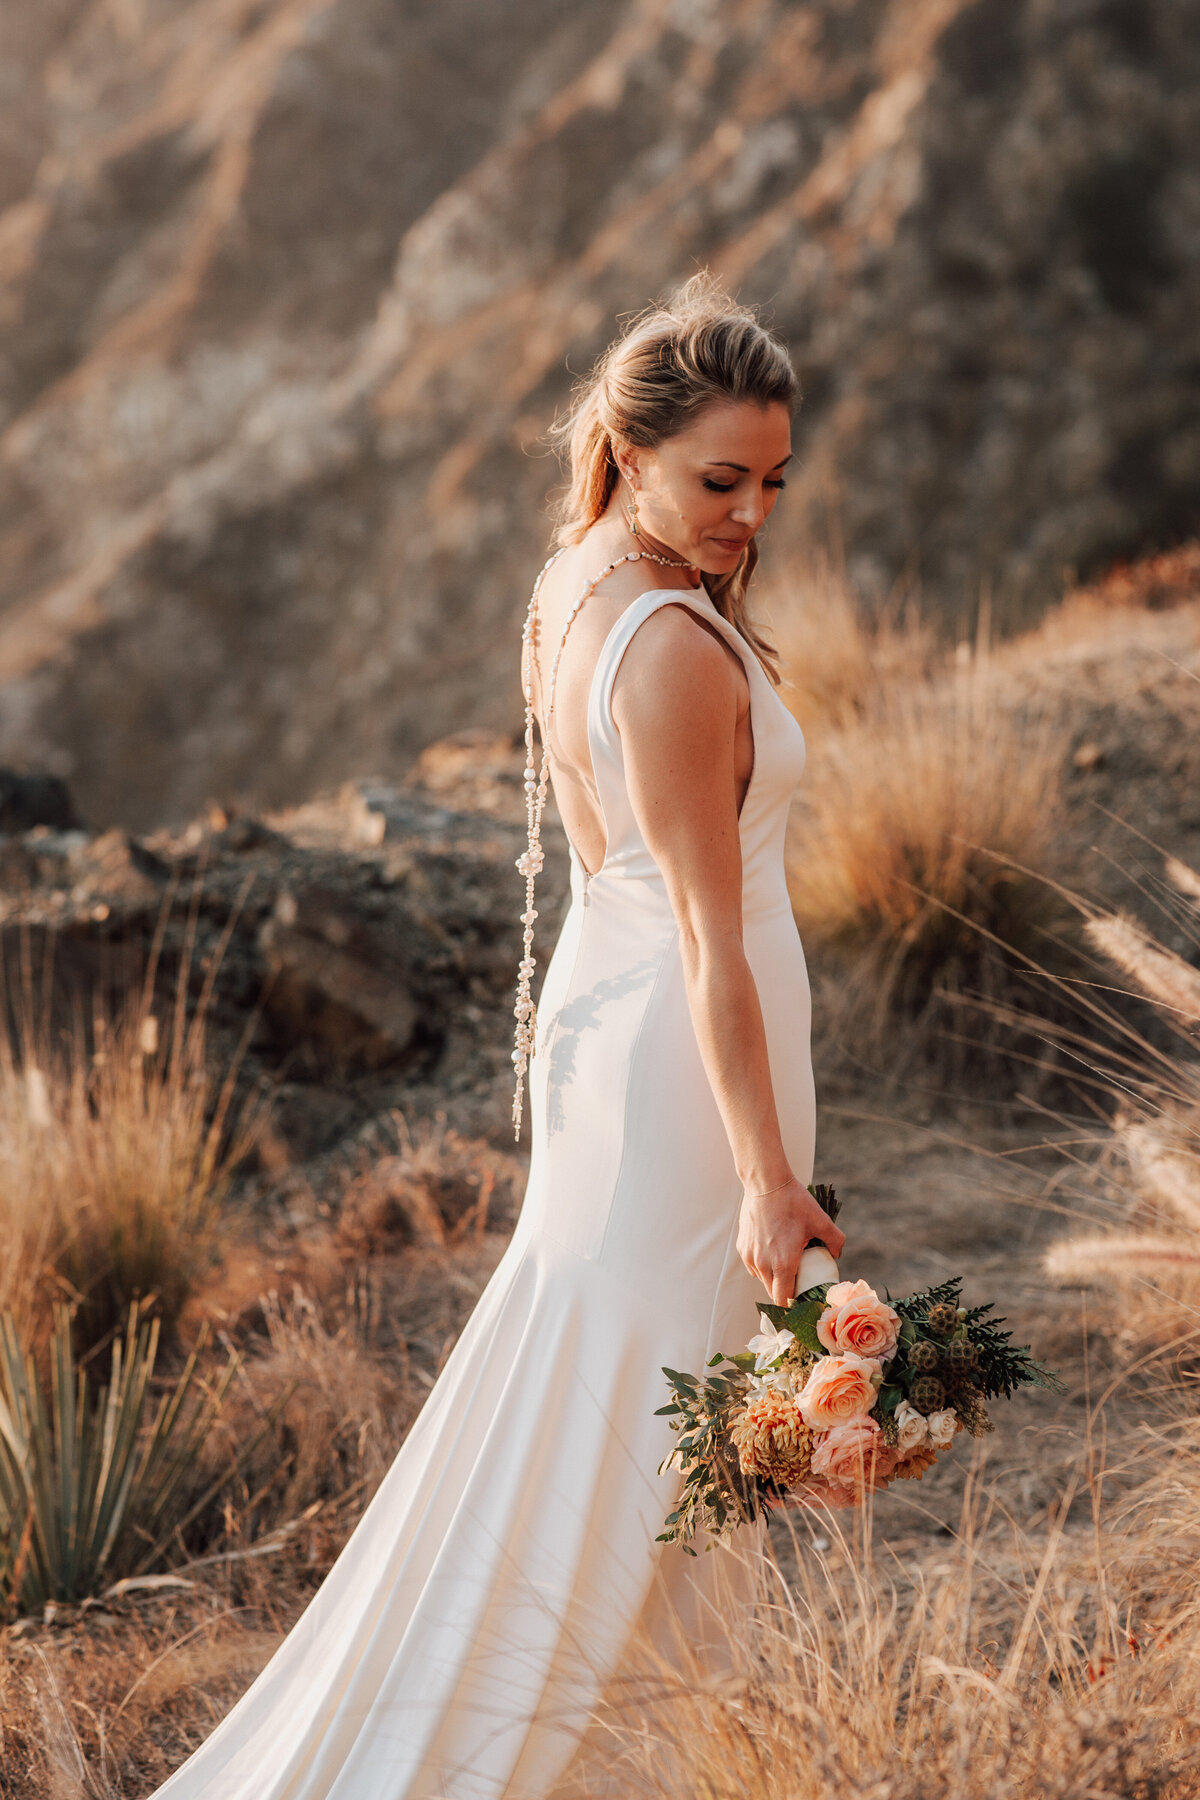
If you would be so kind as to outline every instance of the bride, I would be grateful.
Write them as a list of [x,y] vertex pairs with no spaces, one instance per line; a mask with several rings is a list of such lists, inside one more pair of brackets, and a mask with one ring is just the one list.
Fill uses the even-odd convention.
[[[737,1558],[726,1546],[696,1558],[656,1541],[679,1484],[656,1470],[671,1446],[662,1366],[696,1370],[715,1350],[741,1348],[755,1329],[759,1302],[792,1298],[804,1244],[819,1238],[838,1256],[843,1236],[810,1196],[814,1131],[809,980],[784,881],[783,838],[790,797],[805,762],[802,733],[775,693],[775,658],[746,613],[758,532],[784,487],[797,382],[785,350],[754,317],[698,275],[664,307],[637,318],[594,368],[564,428],[571,469],[555,553],[537,581],[523,642],[530,826],[515,1058],[518,1127],[527,1085],[533,1156],[515,1233],[384,1481],[306,1611],[240,1701],[158,1793],[160,1800],[542,1800],[557,1792],[635,1640],[719,1652],[722,1609],[738,1603]],[[535,1007],[530,986],[542,806],[549,776],[571,850],[572,900]],[[533,716],[548,750],[534,763]]]

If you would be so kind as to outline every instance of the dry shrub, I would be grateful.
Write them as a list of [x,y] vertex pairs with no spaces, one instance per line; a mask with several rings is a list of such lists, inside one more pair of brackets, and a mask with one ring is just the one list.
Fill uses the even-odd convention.
[[1200,541],[1193,541],[1168,550],[1134,560],[1116,563],[1097,579],[1068,593],[1067,600],[1086,599],[1110,607],[1138,607],[1150,610],[1164,610],[1200,597]]
[[[944,1023],[943,997],[970,993],[994,1004],[1009,999],[1026,958],[1040,962],[1058,938],[1063,914],[1050,884],[1040,876],[1053,865],[1068,734],[1050,710],[1014,704],[994,678],[987,653],[965,648],[950,676],[882,692],[860,722],[825,740],[802,787],[789,857],[789,885],[802,936],[835,953],[845,1028],[852,1024],[861,1045],[895,1044],[893,1028],[902,1019],[933,1029]],[[979,1031],[987,1037],[987,1014],[979,1012]]]
[[29,1006],[16,1041],[0,1032],[0,1244],[0,1307],[12,1310],[28,1337],[45,1335],[51,1299],[66,1296],[76,1305],[76,1345],[82,1350],[106,1340],[119,1326],[132,1299],[153,1297],[166,1334],[172,1335],[189,1294],[216,1259],[219,1219],[235,1171],[253,1142],[262,1114],[252,1107],[234,1111],[236,1065],[219,1078],[211,1072],[206,1049],[206,1003],[188,1013],[185,971],[170,1016],[161,1019],[150,979],[116,1019],[96,1016],[89,1039],[81,1028],[59,1044],[33,1025]]
[[252,1434],[273,1405],[284,1402],[279,1418],[244,1472],[243,1500],[232,1535],[242,1544],[292,1520],[316,1501],[349,1500],[365,1505],[385,1473],[419,1404],[403,1370],[394,1375],[363,1342],[352,1319],[331,1331],[311,1298],[297,1288],[285,1304],[274,1291],[261,1298],[267,1343],[243,1366],[242,1378],[229,1397],[211,1443],[217,1460]]
[[396,1147],[392,1154],[364,1155],[345,1187],[340,1206],[337,1235],[342,1248],[359,1256],[407,1245],[451,1247],[469,1240],[479,1241],[490,1228],[511,1226],[517,1214],[524,1168],[516,1158],[496,1150],[483,1139],[468,1138],[447,1126],[443,1117],[411,1127],[399,1110],[390,1115]]
[[923,679],[940,660],[935,634],[921,616],[911,596],[870,618],[848,580],[841,557],[835,552],[816,552],[803,566],[796,565],[764,591],[763,608],[785,672],[781,695],[807,734],[844,728],[867,714],[893,685]]

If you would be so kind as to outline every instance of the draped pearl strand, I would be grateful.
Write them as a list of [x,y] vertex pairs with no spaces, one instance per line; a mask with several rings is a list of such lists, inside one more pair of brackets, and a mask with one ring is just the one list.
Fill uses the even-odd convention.
[[515,1077],[513,1112],[514,1139],[519,1139],[522,1121],[524,1087],[536,1036],[536,1010],[530,991],[536,964],[532,951],[535,921],[539,915],[534,905],[534,882],[545,861],[540,837],[549,777],[549,737],[554,710],[558,667],[572,622],[600,582],[625,562],[649,560],[666,567],[688,567],[688,563],[646,550],[634,550],[610,562],[588,583],[570,609],[550,672],[540,768],[535,767],[532,667],[537,651],[537,602],[546,573],[565,551],[566,545],[549,558],[536,578],[522,634],[522,684],[525,703],[525,765],[523,774],[529,844],[515,866],[526,878],[525,911],[520,915],[523,927],[523,951],[519,966],[514,1014],[516,1022],[512,1055]]

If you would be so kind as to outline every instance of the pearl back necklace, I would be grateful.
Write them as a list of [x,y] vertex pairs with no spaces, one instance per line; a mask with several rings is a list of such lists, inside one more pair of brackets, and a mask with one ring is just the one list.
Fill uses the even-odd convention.
[[522,1120],[524,1087],[536,1037],[536,1009],[531,996],[531,981],[536,967],[532,949],[537,911],[534,906],[534,882],[545,861],[540,837],[549,777],[549,738],[554,710],[558,667],[572,622],[600,582],[624,563],[649,560],[666,567],[688,567],[687,562],[636,549],[614,560],[590,579],[570,609],[551,667],[540,768],[534,767],[534,724],[532,668],[537,652],[537,603],[545,575],[566,549],[565,545],[549,558],[538,575],[529,604],[522,635],[522,684],[525,703],[525,765],[523,773],[528,825],[528,845],[515,864],[526,880],[525,909],[521,916],[523,927],[523,952],[519,967],[514,1013],[516,1022],[512,1058],[515,1075],[513,1110],[514,1139],[519,1139]]

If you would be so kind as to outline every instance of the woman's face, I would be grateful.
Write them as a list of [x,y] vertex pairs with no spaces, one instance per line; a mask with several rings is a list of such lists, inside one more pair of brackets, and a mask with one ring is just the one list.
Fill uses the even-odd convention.
[[637,491],[639,537],[647,537],[708,575],[729,574],[774,506],[784,483],[784,469],[791,456],[790,411],[779,402],[761,406],[751,402],[713,401],[684,429],[651,451],[630,446],[618,452],[618,465]]

